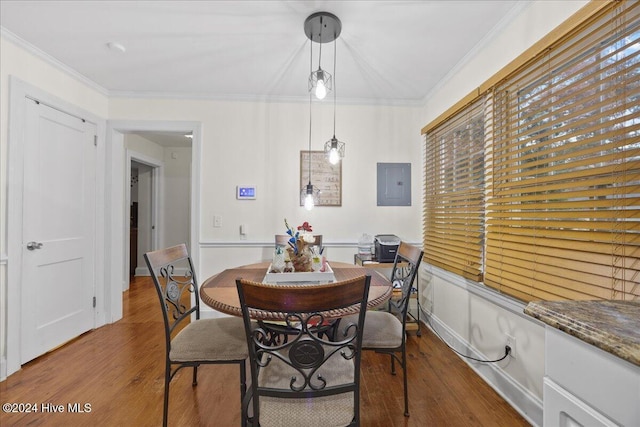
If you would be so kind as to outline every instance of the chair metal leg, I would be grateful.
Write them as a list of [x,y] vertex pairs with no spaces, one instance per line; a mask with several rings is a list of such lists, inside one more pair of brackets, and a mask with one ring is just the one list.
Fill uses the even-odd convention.
[[193,370],[193,377],[192,386],[197,386],[197,370],[198,366],[196,365],[194,365]]
[[395,357],[393,353],[391,355],[390,353],[391,365],[391,373],[392,375],[396,375],[395,362]]
[[247,408],[245,407],[244,400],[246,393],[246,363],[244,360],[240,362],[240,392],[241,414],[241,427],[247,427]]
[[404,415],[409,418],[408,399],[408,387],[407,370],[406,349],[407,348],[403,347],[402,352],[402,366],[403,370],[404,392],[404,398],[405,410]]
[[169,389],[171,377],[171,365],[167,362],[165,373],[165,386],[164,391],[163,414],[163,427],[167,427],[168,419],[168,413],[169,393]]

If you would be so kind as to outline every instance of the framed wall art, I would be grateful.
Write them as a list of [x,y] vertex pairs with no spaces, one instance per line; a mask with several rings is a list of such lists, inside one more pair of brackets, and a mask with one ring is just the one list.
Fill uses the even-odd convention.
[[330,164],[325,155],[324,151],[300,151],[300,188],[308,184],[309,180],[309,169],[311,172],[311,183],[320,190],[319,200],[316,206],[341,206],[341,201],[342,161],[335,165]]

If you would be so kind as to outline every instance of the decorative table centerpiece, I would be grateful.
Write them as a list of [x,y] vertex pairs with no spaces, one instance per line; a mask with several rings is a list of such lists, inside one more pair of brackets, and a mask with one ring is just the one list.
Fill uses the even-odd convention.
[[293,266],[294,272],[308,272],[313,271],[312,264],[312,258],[315,256],[319,257],[321,254],[315,253],[320,248],[314,249],[310,244],[315,243],[315,238],[312,234],[312,226],[306,221],[295,230],[290,227],[286,219],[285,220],[286,232],[290,237],[288,242],[289,246],[286,250]]
[[333,272],[323,256],[324,249],[314,245],[316,239],[312,232],[312,226],[306,221],[295,229],[291,227],[285,218],[286,232],[289,237],[286,247],[276,246],[274,257],[263,282],[270,283],[328,283],[336,281]]

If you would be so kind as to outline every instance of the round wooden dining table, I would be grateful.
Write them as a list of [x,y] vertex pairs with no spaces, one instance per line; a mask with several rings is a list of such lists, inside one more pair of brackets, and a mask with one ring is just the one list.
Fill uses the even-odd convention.
[[[216,310],[227,314],[241,317],[242,313],[235,281],[240,278],[256,282],[262,282],[266,274],[270,263],[264,262],[233,268],[227,269],[205,280],[200,287],[200,297],[203,303]],[[338,262],[328,262],[334,273],[336,282],[358,277],[367,274],[371,276],[370,287],[367,304],[367,308],[374,308],[386,302],[392,295],[392,284],[386,276],[375,270],[356,265]],[[354,306],[323,313],[325,319],[338,318],[357,313],[359,307]],[[271,313],[268,318],[262,318],[259,314],[251,313],[255,320],[282,320],[286,319],[286,313]],[[302,284],[296,286],[306,286]]]

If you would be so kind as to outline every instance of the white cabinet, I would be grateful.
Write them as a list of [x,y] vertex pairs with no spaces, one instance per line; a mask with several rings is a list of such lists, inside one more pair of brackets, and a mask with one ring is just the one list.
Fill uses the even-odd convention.
[[640,426],[640,367],[582,341],[551,326],[545,326],[545,373],[543,393],[544,427],[611,426],[619,425],[633,427]]

